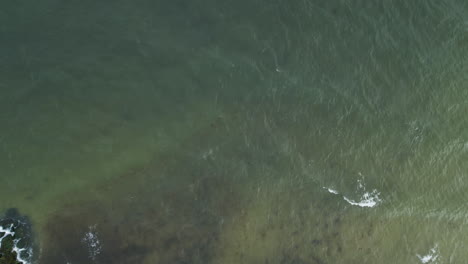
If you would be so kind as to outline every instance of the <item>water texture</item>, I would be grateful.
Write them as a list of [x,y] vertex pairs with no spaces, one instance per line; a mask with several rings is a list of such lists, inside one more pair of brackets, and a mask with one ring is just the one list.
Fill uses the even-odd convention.
[[[305,264],[340,263],[467,263],[468,118],[468,4],[458,0],[369,1],[359,0],[221,0],[210,0],[20,1],[0,2],[0,187],[0,211],[20,214],[31,223],[35,245],[31,262],[40,264],[91,263],[148,263]],[[0,237],[7,235],[8,226],[1,226]]]

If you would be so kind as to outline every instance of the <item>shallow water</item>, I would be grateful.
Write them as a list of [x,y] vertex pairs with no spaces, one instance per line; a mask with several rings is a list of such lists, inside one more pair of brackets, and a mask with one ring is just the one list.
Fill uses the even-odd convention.
[[377,2],[342,0],[325,1],[187,1],[67,1],[49,0],[37,2],[15,1],[0,4],[0,180],[0,211],[15,207],[32,221],[37,248],[34,253],[36,263],[443,263],[464,263],[467,258],[467,194],[468,122],[465,116],[468,109],[468,6],[462,0]]

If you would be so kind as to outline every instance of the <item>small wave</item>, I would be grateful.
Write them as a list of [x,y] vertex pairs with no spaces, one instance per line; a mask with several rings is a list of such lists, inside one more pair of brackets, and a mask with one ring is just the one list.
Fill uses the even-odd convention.
[[418,254],[416,255],[423,264],[430,263],[436,264],[440,256],[439,255],[438,245],[436,245],[432,248],[431,248],[429,253],[423,256],[422,256]]
[[344,200],[348,202],[349,204],[358,206],[363,207],[374,207],[382,201],[382,200],[379,198],[380,194],[377,190],[373,190],[373,191],[369,193],[369,192],[364,193],[358,202],[352,200],[344,196],[343,195]]
[[[361,180],[358,180],[358,191],[360,192],[364,192],[358,201],[353,200],[343,195],[342,196],[345,201],[352,205],[362,207],[367,207],[371,208],[377,206],[378,204],[382,202],[382,200],[380,197],[380,192],[378,192],[375,188],[372,192],[367,192],[365,187]],[[335,195],[339,195],[339,192],[337,190],[325,187],[322,188],[325,189],[330,193],[334,194]]]
[[339,194],[338,191],[335,190],[330,188],[322,187],[325,189],[329,192],[333,194]]

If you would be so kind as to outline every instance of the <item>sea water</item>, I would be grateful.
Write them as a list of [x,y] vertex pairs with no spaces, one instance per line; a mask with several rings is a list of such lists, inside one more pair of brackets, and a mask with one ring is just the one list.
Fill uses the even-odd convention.
[[[460,0],[371,1],[261,0],[93,1],[3,1],[0,8],[0,210],[15,208],[31,220],[35,240],[34,262],[41,263],[433,263],[464,263],[468,260],[467,233],[468,109],[468,5]],[[0,238],[8,234],[8,226],[2,226]]]

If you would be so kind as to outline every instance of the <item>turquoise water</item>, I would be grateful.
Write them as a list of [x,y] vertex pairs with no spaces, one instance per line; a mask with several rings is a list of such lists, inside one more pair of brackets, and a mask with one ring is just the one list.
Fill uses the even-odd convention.
[[158,1],[69,1],[47,0],[38,2],[16,1],[0,3],[0,186],[0,210],[15,208],[31,220],[35,238],[34,263],[282,263],[465,263],[467,258],[468,189],[468,98],[468,4],[459,0],[430,1],[280,1],[200,1],[196,0]]

